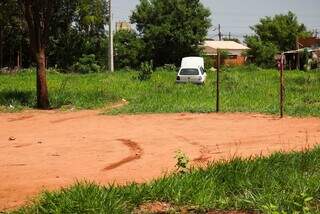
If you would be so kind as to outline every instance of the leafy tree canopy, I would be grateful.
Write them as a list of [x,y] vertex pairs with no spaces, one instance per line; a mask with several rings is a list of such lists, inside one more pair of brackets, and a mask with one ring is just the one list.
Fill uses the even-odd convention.
[[263,41],[267,41],[271,42],[277,46],[281,51],[286,51],[290,50],[295,49],[296,43],[296,37],[304,37],[310,35],[310,34],[307,30],[305,25],[299,23],[296,15],[292,12],[288,12],[288,14],[284,15],[280,14],[273,17],[266,17],[261,19],[259,23],[252,27],[251,28],[259,38]]
[[273,17],[267,17],[260,19],[260,22],[251,28],[254,31],[255,35],[246,37],[245,43],[252,49],[248,51],[248,54],[255,57],[257,65],[269,65],[274,64],[274,54],[280,51],[286,51],[291,50],[296,48],[296,39],[299,37],[303,37],[311,35],[307,30],[305,25],[298,22],[297,16],[293,12],[288,12],[288,14],[284,14],[276,15]]
[[138,36],[136,32],[132,31],[124,30],[119,30],[115,35],[114,39],[115,57],[115,63],[117,68],[129,67],[133,68],[137,68],[140,64],[143,58],[143,53],[145,49],[145,44],[142,39]]
[[246,38],[246,42],[250,48],[250,49],[247,53],[249,57],[254,57],[254,62],[258,65],[262,67],[273,67],[275,64],[274,58],[275,56],[279,51],[278,52],[278,48],[274,43],[267,41],[263,42],[258,36],[251,36]]
[[[79,60],[83,54],[95,54],[95,58],[100,65],[104,65],[106,60],[106,54],[107,44],[106,31],[105,27],[108,20],[109,12],[107,9],[108,1],[102,0],[52,0],[53,12],[49,21],[48,30],[48,47],[46,51],[48,67],[56,66],[59,68],[68,68]],[[2,43],[0,46],[0,52],[3,50],[2,54],[0,53],[0,57],[4,63],[3,66],[15,66],[16,53],[21,52],[23,65],[25,68],[31,65],[29,48],[30,42],[28,35],[28,29],[27,24],[24,18],[23,9],[19,6],[22,1],[14,0],[2,0],[0,3],[0,31]],[[33,1],[34,5],[38,5],[37,1]]]
[[140,0],[140,3],[138,4],[131,17],[131,22],[136,24],[137,28],[146,44],[148,48],[145,53],[147,57],[146,60],[153,60],[156,66],[173,63],[176,64],[180,61],[182,57],[192,55],[198,55],[199,53],[198,45],[204,40],[211,23],[209,17],[211,12],[198,0]]
[[68,68],[79,60],[83,54],[88,54],[86,55],[94,54],[97,61],[100,65],[104,65],[106,60],[107,38],[105,38],[106,32],[105,26],[108,20],[107,1],[103,0],[59,0],[57,6],[59,9],[55,14],[51,22],[51,31],[48,51],[49,61],[48,59],[49,66],[56,66],[60,68]]

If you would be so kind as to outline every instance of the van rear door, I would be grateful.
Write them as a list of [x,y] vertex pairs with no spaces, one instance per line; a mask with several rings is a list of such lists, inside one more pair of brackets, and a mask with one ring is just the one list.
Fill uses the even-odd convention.
[[195,68],[182,68],[179,73],[180,79],[183,82],[193,82],[198,81],[201,76],[200,77],[199,69]]

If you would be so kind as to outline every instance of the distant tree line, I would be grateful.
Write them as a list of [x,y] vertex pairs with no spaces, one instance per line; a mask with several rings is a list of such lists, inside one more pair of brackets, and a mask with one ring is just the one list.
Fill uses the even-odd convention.
[[[108,42],[106,28],[110,13],[108,6],[109,1],[101,0],[1,0],[0,5],[0,67],[6,66],[11,67],[29,67],[34,65],[36,69],[37,89],[37,104],[39,108],[46,109],[50,107],[46,77],[46,68],[51,67],[76,71],[83,73],[99,71],[106,63]],[[159,66],[168,63],[178,63],[183,56],[201,54],[198,46],[205,38],[210,25],[210,11],[204,7],[199,0],[141,0],[131,17],[131,22],[137,26],[137,32],[119,32],[115,35],[116,45],[116,62],[118,68],[127,66],[135,68],[143,61],[151,61],[154,65]]]
[[199,46],[205,39],[211,24],[210,16],[211,14],[209,9],[205,8],[203,4],[198,0],[140,0],[140,3],[137,5],[130,18],[132,24],[136,25],[137,31],[131,31],[125,30],[117,32],[115,36],[116,67],[120,68],[127,67],[136,68],[140,66],[141,62],[148,61],[152,61],[155,67],[171,64],[179,65],[182,57],[193,55],[191,56],[197,56],[201,54],[201,50]]
[[296,49],[296,39],[299,37],[304,37],[311,36],[311,32],[308,32],[305,25],[298,22],[297,16],[293,12],[288,12],[288,14],[284,14],[276,15],[273,17],[265,17],[261,19],[259,23],[250,28],[254,31],[254,36],[248,36],[245,38],[245,42],[250,49],[247,54],[248,56],[253,58],[253,62],[258,65],[264,67],[275,67],[275,60],[274,58],[276,54],[282,52]]
[[[107,2],[104,0],[63,0],[55,1],[54,0],[46,2],[54,4],[51,9],[53,13],[48,22],[48,42],[46,50],[46,67],[56,67],[66,69],[70,67],[75,63],[84,55],[94,54],[101,65],[105,64],[107,42],[105,26],[108,19]],[[13,67],[17,66],[28,67],[33,65],[30,50],[30,39],[27,35],[31,33],[28,27],[28,23],[25,17],[25,12],[22,6],[25,1],[11,0],[4,0],[0,2],[0,35],[1,39],[0,48],[0,67]],[[32,8],[37,4],[41,5],[46,3],[35,0],[31,0]]]
[[[141,0],[131,15],[131,22],[137,26],[137,31],[120,31],[115,34],[115,58],[117,68],[129,67],[136,68],[140,66],[141,62],[152,60],[156,66],[167,64],[177,64],[184,55],[197,55],[201,52],[198,46],[205,38],[211,23],[209,17],[211,12],[198,0]],[[108,21],[108,2],[104,0],[57,0],[47,2],[54,2],[53,11],[48,24],[48,41],[46,47],[46,67],[54,67],[66,70],[77,70],[77,64],[84,61],[93,62],[100,67],[106,67],[108,42],[106,25]],[[26,1],[10,0],[2,0],[0,4],[0,67],[25,67],[36,66],[31,56],[28,24],[21,3]],[[44,3],[37,0],[31,0],[35,6],[38,1],[40,5]]]

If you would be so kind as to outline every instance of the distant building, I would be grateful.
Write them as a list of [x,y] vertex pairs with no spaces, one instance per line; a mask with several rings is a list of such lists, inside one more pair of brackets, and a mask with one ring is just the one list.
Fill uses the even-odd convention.
[[305,38],[299,38],[297,42],[296,47],[297,49],[284,52],[286,56],[288,69],[298,69],[302,70],[305,69],[305,65],[308,63],[306,61],[302,59],[303,54],[308,53],[309,53],[309,59],[310,57],[313,61],[313,65],[308,67],[315,68],[320,68],[320,38],[314,37],[309,37]]
[[299,38],[298,43],[299,41],[299,48],[306,48],[311,49],[311,51],[313,54],[313,58],[317,58],[318,62],[318,67],[320,67],[320,38],[316,37],[311,37],[307,38]]
[[228,55],[227,59],[225,59],[223,63],[226,65],[241,65],[245,63],[246,59],[246,57],[242,54],[249,49],[248,47],[239,43],[232,41],[218,41],[206,40],[202,46],[205,55],[210,56],[214,59],[217,55],[217,49],[225,51],[229,54]]
[[310,37],[306,38],[300,38],[298,39],[299,47],[300,48],[308,48],[315,49],[320,48],[320,38],[314,37]]
[[121,22],[116,22],[116,32],[120,31],[121,30],[126,30],[131,31],[132,29],[130,23],[125,21],[119,21]]

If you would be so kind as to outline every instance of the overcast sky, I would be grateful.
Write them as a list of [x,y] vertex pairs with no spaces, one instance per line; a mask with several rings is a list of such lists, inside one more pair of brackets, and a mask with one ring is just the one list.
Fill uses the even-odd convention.
[[[205,6],[209,8],[212,13],[212,18],[211,16],[213,26],[221,24],[223,34],[231,33],[231,35],[238,37],[242,37],[243,35],[251,33],[249,26],[251,26],[258,22],[261,17],[266,16],[272,16],[281,13],[287,13],[289,10],[297,14],[299,21],[305,23],[309,30],[317,29],[320,33],[320,0],[201,0]],[[114,21],[124,20],[128,20],[132,10],[133,10],[140,0],[113,0]],[[217,33],[211,30],[209,33],[209,37],[215,36]]]

